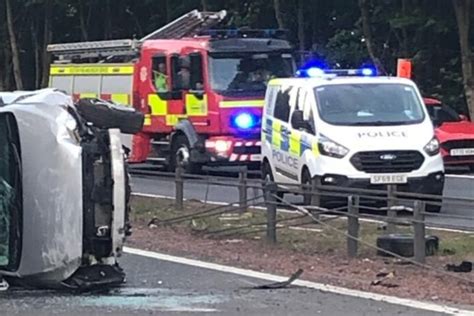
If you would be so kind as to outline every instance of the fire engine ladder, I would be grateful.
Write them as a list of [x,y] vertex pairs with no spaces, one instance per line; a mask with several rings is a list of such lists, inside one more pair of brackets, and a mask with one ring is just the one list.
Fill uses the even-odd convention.
[[200,12],[197,10],[193,10],[146,36],[140,40],[141,42],[152,39],[177,39],[185,37],[189,37],[197,35],[202,30],[210,28],[223,20],[228,13],[224,10],[217,12]]
[[48,45],[47,51],[59,59],[55,62],[66,62],[70,59],[74,58],[78,59],[97,58],[107,59],[108,57],[123,56],[135,56],[140,46],[144,41],[154,39],[176,39],[198,35],[201,31],[209,28],[219,23],[226,17],[227,13],[225,10],[217,12],[200,12],[197,10],[193,10],[139,40],[126,39],[69,43]]

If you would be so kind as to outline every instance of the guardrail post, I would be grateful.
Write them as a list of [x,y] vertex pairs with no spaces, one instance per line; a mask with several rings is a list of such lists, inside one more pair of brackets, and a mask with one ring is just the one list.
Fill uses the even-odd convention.
[[248,170],[244,169],[239,172],[239,188],[238,186],[239,192],[239,208],[241,213],[245,212],[247,209],[247,199],[248,201],[247,194],[247,171]]
[[395,233],[396,229],[396,227],[394,223],[394,219],[396,218],[397,214],[396,210],[393,210],[393,208],[396,204],[396,186],[394,185],[388,185],[387,188],[387,225],[386,229],[389,234]]
[[265,198],[267,205],[267,231],[266,236],[268,243],[275,244],[277,240],[276,233],[276,225],[277,203],[276,195],[277,193],[277,187],[276,183],[270,183],[266,184],[266,188],[265,192],[266,196]]
[[176,186],[175,191],[175,205],[176,209],[180,211],[183,210],[184,190],[184,186],[183,175],[184,171],[182,165],[178,164],[176,167],[175,172],[175,182]]
[[[313,178],[311,181],[311,206],[320,206],[321,197],[319,189],[318,179],[317,178]],[[315,212],[313,216],[317,219],[321,218],[319,212]]]
[[413,219],[414,219],[413,223],[414,231],[414,258],[416,262],[421,263],[425,263],[426,251],[425,226],[425,221],[424,223],[425,218],[424,213],[426,205],[424,201],[418,200],[414,202],[414,215]]
[[348,256],[352,258],[357,256],[358,249],[359,227],[359,196],[348,196],[348,229],[347,246]]

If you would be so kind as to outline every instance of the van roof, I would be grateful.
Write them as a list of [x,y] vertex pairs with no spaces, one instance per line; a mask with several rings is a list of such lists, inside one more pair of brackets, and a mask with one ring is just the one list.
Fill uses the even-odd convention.
[[369,77],[355,76],[331,76],[329,75],[327,76],[311,78],[280,78],[272,79],[269,83],[270,86],[287,85],[291,85],[306,86],[315,87],[325,85],[350,84],[381,84],[385,83],[396,84],[402,84],[415,85],[413,81],[405,78],[396,77],[380,76]]

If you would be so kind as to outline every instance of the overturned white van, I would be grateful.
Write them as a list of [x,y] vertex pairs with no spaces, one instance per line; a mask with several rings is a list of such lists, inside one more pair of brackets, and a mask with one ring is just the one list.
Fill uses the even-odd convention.
[[[120,255],[125,237],[131,232],[128,218],[130,209],[128,204],[130,193],[125,155],[120,139],[121,129],[119,123],[105,127],[94,123],[93,115],[86,118],[73,102],[71,97],[58,90],[47,89],[29,92],[0,93],[0,276],[9,282],[44,287],[88,288],[97,285],[122,283],[125,276],[117,261]],[[118,112],[125,123],[127,116],[137,126],[143,123],[143,116],[128,109],[124,112],[105,103],[96,104],[90,101],[91,106],[108,113],[112,121]]]

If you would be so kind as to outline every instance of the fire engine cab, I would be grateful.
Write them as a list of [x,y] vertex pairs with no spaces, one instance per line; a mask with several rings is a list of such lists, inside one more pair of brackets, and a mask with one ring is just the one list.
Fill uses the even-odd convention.
[[262,111],[267,83],[272,78],[293,76],[295,72],[295,64],[292,54],[292,48],[281,30],[228,30],[210,29],[225,18],[227,12],[201,12],[194,10],[139,40],[119,40],[48,45],[48,51],[52,53],[55,62],[51,66],[50,85],[70,93],[76,98],[92,97],[115,101],[121,104],[131,104],[146,115],[143,131],[133,136],[130,162],[154,162],[166,164],[172,171],[178,162],[191,172],[197,171],[203,164],[258,164],[260,160],[260,131]]

